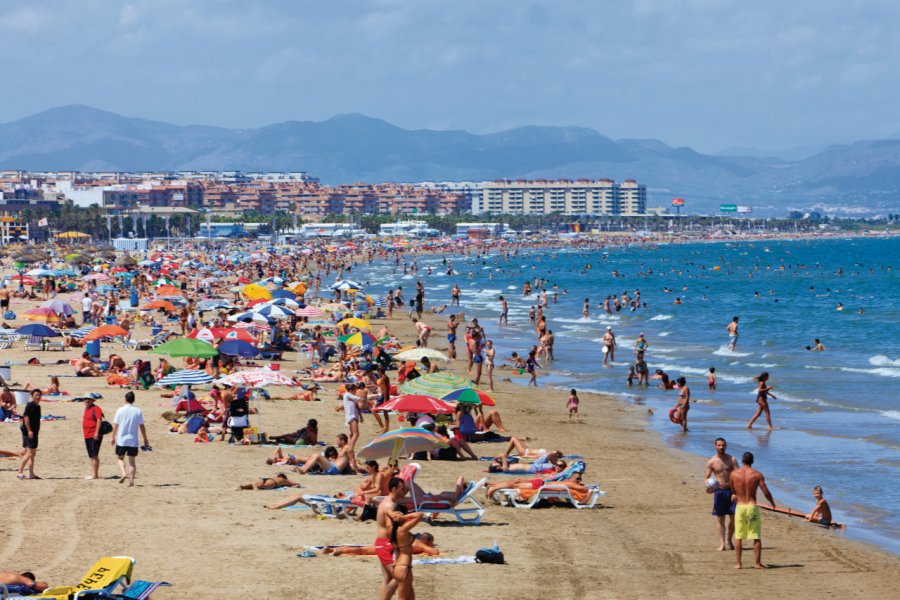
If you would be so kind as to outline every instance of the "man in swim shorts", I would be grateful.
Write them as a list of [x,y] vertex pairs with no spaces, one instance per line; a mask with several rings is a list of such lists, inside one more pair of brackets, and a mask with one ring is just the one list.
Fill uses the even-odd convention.
[[448,351],[448,355],[450,359],[456,359],[456,353],[455,342],[457,339],[457,335],[456,331],[459,324],[456,320],[456,315],[451,313],[446,325],[447,329]]
[[[712,515],[716,516],[720,542],[719,550],[723,551],[727,548],[734,549],[733,541],[735,526],[734,521],[735,505],[730,480],[730,475],[738,466],[736,459],[725,452],[727,448],[727,443],[725,439],[720,437],[715,440],[716,453],[707,463],[704,479],[708,480],[713,476],[716,481],[716,487],[707,486],[707,493],[713,494],[713,504]],[[726,535],[726,517],[728,518],[727,538]]]
[[729,341],[728,350],[734,351],[737,342],[738,336],[738,325],[739,317],[735,316],[732,321],[726,328],[728,332],[729,336]]
[[761,489],[773,508],[776,504],[766,485],[763,474],[752,468],[754,458],[752,453],[744,452],[742,459],[743,466],[731,472],[730,479],[731,486],[737,501],[735,512],[735,538],[737,542],[735,549],[737,563],[735,568],[742,569],[742,540],[747,539],[753,540],[753,545],[756,569],[766,568],[761,564],[761,520],[756,498],[757,489]]
[[376,516],[376,523],[377,531],[374,545],[383,577],[379,598],[385,600],[393,597],[397,587],[397,581],[393,578],[394,547],[391,541],[391,533],[394,525],[389,515],[396,511],[397,503],[407,494],[408,490],[404,481],[398,477],[392,477],[388,483],[389,494],[379,504]]

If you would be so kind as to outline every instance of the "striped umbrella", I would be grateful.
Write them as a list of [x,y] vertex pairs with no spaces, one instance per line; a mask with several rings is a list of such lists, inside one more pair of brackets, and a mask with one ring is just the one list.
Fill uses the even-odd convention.
[[45,322],[59,322],[60,320],[59,316],[53,309],[44,307],[45,308],[36,308],[28,310],[18,316],[21,318],[32,321]]
[[156,386],[181,385],[203,385],[212,382],[214,378],[205,371],[193,369],[184,369],[169,374],[156,382]]
[[405,382],[400,388],[403,393],[414,394],[422,394],[440,398],[449,393],[460,388],[469,387],[474,386],[469,380],[458,376],[454,374],[444,371],[439,373],[428,374]]
[[238,371],[221,378],[219,382],[233,386],[239,386],[262,387],[269,385],[274,385],[295,386],[299,384],[290,378],[276,371],[266,368],[262,368],[244,371]]
[[87,333],[88,333],[96,327],[95,325],[86,325],[69,334],[70,337],[76,339],[84,339]]
[[348,335],[337,337],[338,340],[348,345],[357,346],[362,346],[373,345],[377,340],[370,334],[362,332],[356,332]]
[[306,307],[295,310],[294,314],[299,317],[305,317],[314,318],[323,316],[325,314],[323,310],[317,307],[310,306],[306,306]]
[[453,402],[475,404],[480,404],[484,406],[496,406],[496,402],[484,391],[471,387],[465,387],[453,391],[441,397],[444,402]]
[[421,451],[428,451],[439,448],[444,448],[448,447],[439,437],[425,429],[413,427],[394,430],[379,435],[358,452],[358,457],[365,459],[372,459],[390,456],[393,462],[401,454],[409,454]]

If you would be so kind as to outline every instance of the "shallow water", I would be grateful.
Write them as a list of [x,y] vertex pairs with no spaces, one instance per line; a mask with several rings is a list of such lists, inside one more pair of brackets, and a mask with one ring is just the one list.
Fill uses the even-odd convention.
[[[428,306],[450,302],[449,289],[455,281],[462,289],[462,307],[450,311],[478,317],[502,357],[515,350],[523,355],[536,340],[527,315],[537,296],[522,297],[524,280],[540,276],[558,285],[559,299],[545,310],[556,337],[556,363],[539,372],[543,385],[611,393],[654,409],[650,422],[670,445],[705,456],[713,454],[713,439],[724,436],[733,455],[752,451],[777,500],[807,511],[812,506],[810,489],[821,484],[838,520],[850,524],[848,532],[900,553],[900,401],[900,238],[703,244],[610,248],[608,252],[567,251],[521,254],[517,257],[452,258],[452,266],[460,275],[444,276],[443,256],[419,257],[418,264],[426,286]],[[635,340],[642,331],[651,345],[645,357],[651,372],[661,367],[673,378],[685,376],[696,401],[689,412],[691,432],[684,436],[667,416],[678,392],[626,387],[625,379]],[[755,410],[754,377],[766,369],[777,398],[770,402],[775,431],[767,431],[764,417],[749,432],[745,425]],[[646,308],[607,315],[597,306],[605,296],[639,289]],[[413,290],[414,278],[400,279],[393,266],[382,263],[361,270],[380,294],[391,281]],[[620,345],[615,366],[603,367],[599,341],[607,326],[612,326]],[[735,315],[740,317],[740,336],[735,351],[728,350],[725,327]],[[508,298],[510,326],[501,329],[496,325],[500,294]],[[715,366],[719,384],[716,391],[706,390],[706,372]],[[823,353],[806,350],[819,337],[827,348]],[[581,317],[584,298],[592,301],[589,318]],[[551,395],[564,411],[566,393]]]

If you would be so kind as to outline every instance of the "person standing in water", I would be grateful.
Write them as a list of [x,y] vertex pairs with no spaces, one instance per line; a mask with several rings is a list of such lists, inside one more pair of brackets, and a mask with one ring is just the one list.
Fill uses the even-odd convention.
[[756,412],[748,424],[746,428],[751,429],[756,420],[764,413],[768,425],[768,429],[773,429],[768,401],[768,397],[777,398],[771,391],[772,387],[767,385],[769,374],[764,371],[756,378],[758,383],[757,392],[757,401],[758,407]]
[[605,349],[603,363],[605,365],[609,362],[614,362],[614,356],[616,345],[615,335],[614,334],[611,326],[607,326],[606,331],[602,339],[603,348]]
[[729,342],[728,349],[734,352],[738,337],[738,325],[739,317],[735,316],[732,321],[726,328],[728,332],[729,336]]
[[687,420],[688,412],[690,408],[690,390],[686,383],[686,379],[682,376],[677,379],[677,383],[679,387],[678,412],[683,433],[688,433]]

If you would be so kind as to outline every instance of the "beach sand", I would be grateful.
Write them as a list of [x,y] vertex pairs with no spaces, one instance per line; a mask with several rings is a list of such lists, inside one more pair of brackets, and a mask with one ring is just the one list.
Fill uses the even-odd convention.
[[[415,587],[420,598],[467,598],[552,597],[569,598],[720,598],[724,593],[773,597],[896,598],[900,558],[789,517],[763,514],[764,561],[771,568],[763,573],[752,570],[752,550],[745,551],[743,571],[735,571],[732,552],[719,552],[711,501],[703,486],[704,460],[666,447],[646,425],[647,409],[599,395],[581,394],[582,423],[567,423],[564,391],[522,388],[501,380],[511,372],[495,371],[497,405],[513,434],[529,436],[533,447],[557,448],[584,456],[588,466],[584,482],[600,484],[609,494],[594,511],[557,508],[522,510],[488,504],[482,527],[463,527],[448,519],[416,529],[431,532],[446,556],[470,555],[498,541],[509,565],[425,565],[414,567]],[[101,481],[85,481],[89,468],[81,436],[81,403],[44,402],[44,414],[63,415],[67,420],[43,423],[36,468],[43,481],[17,481],[15,460],[0,460],[5,515],[0,521],[0,569],[32,570],[53,585],[74,585],[98,557],[110,554],[136,557],[135,577],[174,583],[157,598],[376,598],[381,577],[377,560],[371,557],[297,557],[305,545],[370,544],[375,536],[374,524],[318,519],[309,511],[268,511],[262,507],[297,491],[235,491],[236,486],[286,469],[263,464],[272,448],[193,443],[193,436],[169,434],[160,414],[172,405],[155,390],[137,392],[137,403],[144,411],[153,451],[139,455],[137,487],[117,484],[118,469],[108,441],[101,455]],[[313,416],[320,422],[320,438],[330,443],[344,428],[343,413],[335,413],[335,384],[326,384],[322,402],[258,401],[262,430],[274,435],[295,430]],[[417,481],[428,491],[450,490],[458,474],[474,480],[484,476],[487,462],[425,462]],[[125,391],[107,387],[104,379],[61,378],[62,388],[76,395],[96,390],[105,396],[97,403],[111,420]],[[333,493],[353,489],[360,477],[292,476],[301,480],[307,493]],[[69,365],[13,366],[13,381],[46,385],[50,374],[72,374]],[[15,363],[37,355],[43,362],[76,357],[80,351],[24,353],[20,342],[1,357]],[[0,424],[0,449],[17,450],[21,441],[17,424]],[[443,317],[425,316],[435,330],[431,345],[444,350]],[[413,338],[408,320],[395,319],[388,324],[407,341]],[[368,416],[362,426],[361,446],[375,435],[375,420]],[[123,351],[118,344],[104,344],[103,355],[114,349],[130,360],[147,354]],[[502,444],[476,444],[478,455],[499,454]],[[13,307],[18,313],[37,303],[16,300]],[[285,373],[308,362],[282,362]],[[695,432],[710,438],[710,456],[716,432]],[[452,368],[464,373],[466,364],[458,360]]]

